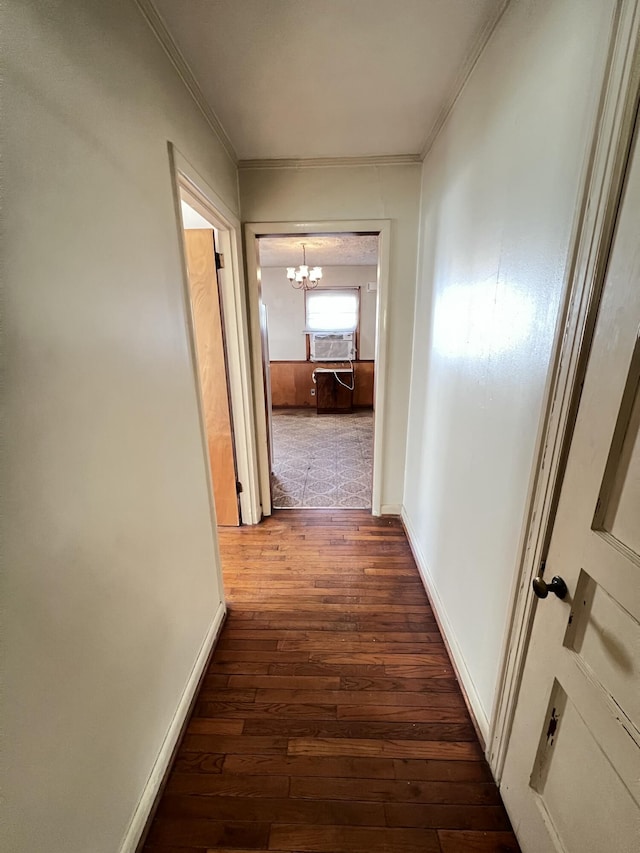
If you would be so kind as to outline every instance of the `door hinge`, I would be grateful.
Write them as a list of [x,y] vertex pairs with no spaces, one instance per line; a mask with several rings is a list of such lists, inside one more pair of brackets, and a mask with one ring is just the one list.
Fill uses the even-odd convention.
[[215,262],[216,270],[223,269],[225,265],[224,261],[224,257],[223,253],[216,252],[215,253]]
[[236,490],[237,494],[239,494],[243,492],[243,487],[241,482],[240,481],[236,481]]

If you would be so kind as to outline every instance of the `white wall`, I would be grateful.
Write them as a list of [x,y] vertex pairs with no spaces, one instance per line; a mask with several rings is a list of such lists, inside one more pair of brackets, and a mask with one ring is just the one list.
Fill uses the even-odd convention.
[[594,124],[595,102],[602,81],[613,0],[522,0],[509,6],[437,142],[423,164],[420,250],[404,503],[406,518],[453,644],[468,675],[467,687],[478,702],[481,720],[491,713],[509,598],[515,571],[546,380],[565,275],[581,175]]
[[178,237],[170,181],[167,139],[177,147],[233,210],[238,210],[236,170],[190,98],[133,1],[67,0],[63,3],[10,0],[5,4],[4,133],[6,417],[5,587],[3,594],[5,693],[9,700],[3,719],[6,810],[3,850],[61,853],[115,853],[119,848],[221,600],[192,363],[187,336]]
[[417,220],[419,204],[420,168],[418,164],[390,166],[357,166],[310,168],[268,168],[239,170],[242,220],[250,222],[341,220],[358,219],[391,219],[390,282],[388,321],[387,401],[386,406],[382,493],[382,507],[400,509],[402,497],[406,436],[417,247]]
[[[262,298],[268,310],[269,353],[271,360],[306,360],[305,325],[305,301],[304,292],[293,287],[286,277],[286,268],[261,267]],[[367,283],[378,281],[376,266],[347,266],[323,266],[323,277],[319,286],[323,288],[360,288],[360,321],[359,332],[360,350],[357,355],[360,360],[373,360],[375,356],[376,291],[367,291]]]

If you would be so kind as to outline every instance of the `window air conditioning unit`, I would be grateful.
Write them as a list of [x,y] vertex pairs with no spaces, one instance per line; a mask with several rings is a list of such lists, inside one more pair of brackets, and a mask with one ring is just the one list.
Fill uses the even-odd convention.
[[311,333],[310,337],[311,361],[340,361],[353,360],[355,356],[354,338],[353,333]]

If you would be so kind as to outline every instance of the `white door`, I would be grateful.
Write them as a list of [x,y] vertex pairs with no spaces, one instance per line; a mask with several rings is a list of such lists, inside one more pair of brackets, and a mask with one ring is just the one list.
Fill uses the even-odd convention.
[[535,618],[502,781],[502,793],[524,853],[638,853],[640,849],[640,264],[640,147],[636,142],[623,198],[555,523],[544,578],[549,585],[553,576],[561,576],[569,590],[563,601],[553,593],[537,601]]

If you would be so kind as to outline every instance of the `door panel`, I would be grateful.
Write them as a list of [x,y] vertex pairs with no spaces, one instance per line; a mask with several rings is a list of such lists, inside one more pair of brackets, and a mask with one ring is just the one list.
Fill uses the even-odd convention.
[[219,292],[216,271],[213,231],[206,229],[187,229],[184,234],[200,381],[216,510],[217,524],[224,526],[239,526],[239,518],[236,471],[222,320]]
[[565,580],[569,593],[563,601],[551,594],[538,602],[502,780],[502,792],[524,853],[589,853],[638,851],[640,843],[640,508],[640,442],[637,435],[640,416],[640,239],[640,156],[637,142],[628,173],[594,336],[545,571],[546,581],[556,574]]
[[[607,694],[614,696],[636,729],[640,730],[640,623],[613,597],[599,584],[585,572],[581,570],[576,589],[575,599],[572,610],[572,621],[567,629],[564,646],[574,652],[586,670],[592,672]],[[610,635],[605,628],[609,625],[617,625],[617,637]]]
[[623,397],[620,413],[614,434],[593,524],[594,529],[609,533],[622,545],[630,549],[640,564],[640,524],[635,511],[640,503],[640,441],[639,437],[640,417],[640,340],[636,340],[636,344]]
[[[577,707],[557,679],[553,686],[548,719],[562,720],[562,728],[552,737],[545,731],[541,740],[530,785],[537,794],[560,844],[569,839],[573,849],[586,853],[601,853],[614,849],[618,853],[631,853],[636,850],[637,839],[634,835],[637,806],[606,754],[598,727],[592,728],[579,712]],[[613,817],[623,842],[622,846],[611,848],[611,827],[608,820],[600,820],[597,813]],[[590,778],[598,780],[598,790],[594,800],[589,803],[583,780]]]

